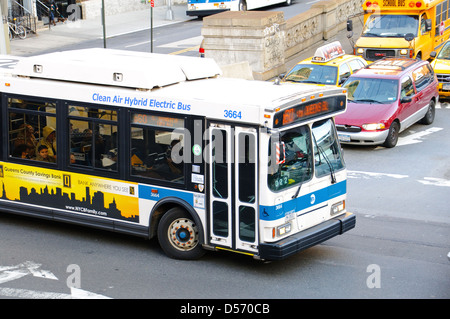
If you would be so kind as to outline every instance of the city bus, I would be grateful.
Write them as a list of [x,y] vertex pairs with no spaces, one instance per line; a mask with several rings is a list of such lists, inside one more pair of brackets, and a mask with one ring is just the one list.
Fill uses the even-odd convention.
[[430,53],[439,49],[450,36],[450,16],[448,8],[449,0],[368,0],[363,2],[362,7],[364,11],[364,25],[361,36],[356,42],[354,48],[354,54],[362,57],[368,61],[373,61],[387,57],[406,57],[426,60],[430,58]]
[[292,2],[292,0],[187,0],[187,9],[186,14],[189,16],[196,16],[201,17],[214,14],[225,11],[243,11],[256,9],[265,7],[277,4],[282,4],[290,5]]
[[346,169],[333,118],[346,110],[346,92],[342,89],[224,78],[218,65],[211,59],[104,49],[85,49],[51,53],[29,57],[3,56],[0,60],[1,113],[0,184],[0,211],[77,224],[158,240],[162,249],[169,257],[177,259],[198,259],[208,250],[226,250],[247,255],[259,260],[280,260],[350,230],[355,226],[356,217],[346,209]]

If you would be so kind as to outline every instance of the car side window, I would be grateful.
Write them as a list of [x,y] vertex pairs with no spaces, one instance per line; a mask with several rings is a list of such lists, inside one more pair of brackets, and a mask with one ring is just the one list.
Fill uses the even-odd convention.
[[401,98],[408,97],[412,97],[414,94],[414,88],[413,83],[410,77],[408,76],[407,76],[401,79]]
[[339,69],[339,79],[338,84],[342,84],[350,75],[350,69],[348,65],[344,63],[344,64],[341,65]]
[[349,61],[349,65],[351,69],[352,73],[354,73],[364,67],[364,64],[359,60],[356,59],[354,60]]
[[413,71],[412,74],[416,89],[419,92],[426,88],[428,84],[432,82],[433,78],[429,68],[428,69],[427,65],[423,65]]

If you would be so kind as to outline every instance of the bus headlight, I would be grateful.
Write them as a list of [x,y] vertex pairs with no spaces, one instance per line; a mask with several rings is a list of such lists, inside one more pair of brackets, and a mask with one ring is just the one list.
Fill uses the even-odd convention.
[[332,205],[331,207],[330,214],[332,216],[344,211],[345,209],[345,200],[344,200],[342,201],[341,201]]
[[384,129],[385,127],[386,126],[382,123],[371,123],[369,124],[363,124],[362,127],[365,130],[371,131]]
[[364,49],[362,48],[358,48],[356,51],[357,54],[363,54],[364,53]]
[[409,51],[408,49],[401,49],[400,51],[400,55],[408,55]]
[[282,236],[290,232],[291,230],[291,225],[292,224],[288,223],[277,227],[277,236]]

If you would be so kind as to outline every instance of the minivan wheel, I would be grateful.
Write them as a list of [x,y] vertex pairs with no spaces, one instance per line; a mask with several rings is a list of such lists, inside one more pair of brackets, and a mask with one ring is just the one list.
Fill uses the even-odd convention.
[[388,148],[392,148],[395,147],[398,141],[399,130],[400,128],[399,123],[394,121],[390,126],[388,135],[384,143],[384,146]]
[[429,104],[427,112],[421,121],[422,124],[429,125],[433,123],[435,115],[435,101],[433,100],[431,100]]

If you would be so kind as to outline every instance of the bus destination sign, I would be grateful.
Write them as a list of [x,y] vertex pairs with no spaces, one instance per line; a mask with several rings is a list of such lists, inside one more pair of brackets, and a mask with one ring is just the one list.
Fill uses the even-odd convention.
[[330,115],[345,110],[346,104],[346,98],[343,94],[339,96],[334,96],[326,98],[319,99],[298,105],[279,112],[274,116],[274,128],[277,128],[294,123],[303,121],[311,118],[312,117],[324,115]]

